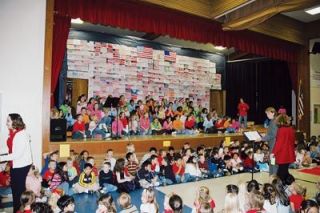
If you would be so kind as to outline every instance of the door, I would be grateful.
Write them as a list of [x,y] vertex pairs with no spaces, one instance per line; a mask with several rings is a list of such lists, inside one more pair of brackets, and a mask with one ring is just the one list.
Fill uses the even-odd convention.
[[224,115],[225,115],[226,110],[226,106],[225,102],[226,98],[226,94],[224,90],[210,90],[210,111],[214,108],[217,112],[219,116]]
[[71,106],[75,109],[76,109],[77,101],[79,96],[83,94],[88,95],[88,80],[86,79],[69,79],[67,80],[71,85],[72,90],[71,93]]

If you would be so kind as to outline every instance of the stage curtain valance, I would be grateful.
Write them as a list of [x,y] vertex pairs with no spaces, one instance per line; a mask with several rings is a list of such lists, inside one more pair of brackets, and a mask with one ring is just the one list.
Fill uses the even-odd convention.
[[56,86],[58,77],[54,75],[60,71],[66,45],[67,35],[70,25],[70,18],[80,18],[85,21],[95,24],[107,25],[117,27],[143,32],[169,36],[175,38],[194,41],[202,43],[210,43],[227,47],[234,47],[238,50],[289,62],[296,62],[298,45],[292,43],[279,40],[257,33],[248,31],[226,32],[222,30],[221,24],[214,21],[172,10],[135,1],[125,0],[55,0],[54,35],[53,48],[52,75],[52,91],[54,91]]

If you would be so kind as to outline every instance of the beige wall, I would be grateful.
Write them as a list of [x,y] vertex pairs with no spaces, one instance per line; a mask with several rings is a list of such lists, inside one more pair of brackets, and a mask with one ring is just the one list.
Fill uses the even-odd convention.
[[[318,83],[313,82],[313,78],[312,75],[313,75],[315,71],[320,72],[320,53],[316,54],[310,54],[310,100],[311,120],[310,118],[311,126],[311,135],[320,135],[320,124],[314,124],[314,112],[313,108],[314,104],[319,104],[320,106],[320,80],[318,81],[316,82]],[[315,41],[320,42],[320,38],[318,39],[316,39],[310,40],[310,52],[314,44]]]

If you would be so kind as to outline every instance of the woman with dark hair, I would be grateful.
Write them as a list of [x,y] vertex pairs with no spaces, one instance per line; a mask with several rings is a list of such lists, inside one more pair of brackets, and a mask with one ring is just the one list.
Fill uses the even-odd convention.
[[4,155],[0,155],[0,162],[9,161],[11,168],[10,174],[11,180],[11,185],[13,197],[13,202],[14,212],[18,212],[20,205],[20,199],[21,195],[26,189],[25,184],[27,175],[30,169],[32,162],[32,157],[30,145],[29,143],[30,139],[29,134],[25,130],[25,125],[22,118],[19,114],[13,113],[8,116],[6,124],[9,131],[9,136],[7,140],[8,154]]
[[277,175],[283,182],[289,174],[288,167],[289,169],[289,164],[295,161],[295,130],[291,127],[290,123],[291,121],[290,117],[285,114],[280,114],[276,119],[276,124],[278,125],[278,129],[275,144],[272,150],[272,152],[275,158],[275,160],[279,167],[278,168]]

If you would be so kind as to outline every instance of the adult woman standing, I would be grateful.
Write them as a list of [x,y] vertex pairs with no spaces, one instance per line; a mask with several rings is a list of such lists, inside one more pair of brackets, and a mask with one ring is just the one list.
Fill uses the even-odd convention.
[[[249,108],[249,105],[248,104],[244,102],[243,98],[240,98],[240,101],[237,107],[238,108],[239,122],[241,127],[247,128],[247,116]],[[242,126],[242,121],[244,122],[244,126]]]
[[290,117],[285,114],[281,114],[276,118],[276,122],[278,126],[278,128],[275,145],[272,150],[272,152],[275,156],[275,160],[279,167],[278,170],[277,175],[283,182],[289,174],[288,167],[289,169],[289,164],[295,161],[295,130],[291,127],[290,122],[291,122]]
[[6,124],[9,131],[9,136],[7,140],[8,154],[0,156],[0,162],[4,161],[8,161],[11,166],[11,170],[10,174],[11,178],[11,183],[13,198],[13,202],[14,212],[18,212],[20,205],[20,199],[22,192],[26,191],[25,184],[27,175],[30,169],[32,163],[32,159],[30,146],[29,141],[30,141],[28,133],[25,130],[25,125],[22,118],[19,114],[13,113],[8,116]]
[[[267,116],[267,117],[270,121],[268,126],[267,133],[264,137],[261,138],[262,141],[267,141],[268,143],[269,148],[270,152],[272,151],[276,140],[276,138],[278,127],[275,121],[275,117],[277,116],[277,112],[276,112],[275,108],[271,107],[267,107],[269,108],[266,108],[265,112]],[[271,162],[269,166],[269,175],[272,175],[277,173],[278,166]],[[270,160],[272,160],[274,156],[271,153],[270,158]]]

